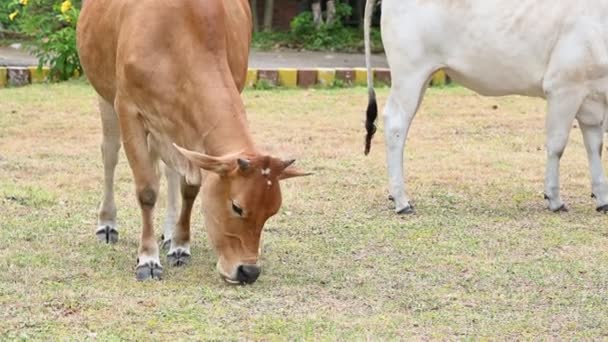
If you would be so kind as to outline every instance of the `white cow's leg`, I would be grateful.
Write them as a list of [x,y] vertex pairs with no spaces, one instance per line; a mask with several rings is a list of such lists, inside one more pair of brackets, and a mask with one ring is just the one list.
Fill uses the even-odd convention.
[[103,197],[99,208],[98,225],[96,232],[96,236],[102,241],[109,243],[116,243],[118,239],[118,233],[116,219],[116,207],[114,197],[114,175],[116,166],[118,162],[118,156],[121,145],[119,121],[112,105],[106,101],[100,98],[99,103],[102,125],[102,141],[101,148],[104,170],[104,182]]
[[559,181],[559,163],[568,141],[570,132],[574,118],[580,107],[583,97],[577,92],[571,92],[564,91],[553,94],[548,99],[548,113],[546,121],[546,130],[547,138],[546,142],[547,156],[545,183],[545,198],[548,202],[548,208],[552,211],[556,212],[561,211],[567,211],[567,207],[563,202],[560,196]]
[[413,208],[407,194],[404,181],[404,151],[405,143],[411,123],[419,107],[423,94],[426,89],[427,83],[430,73],[426,73],[417,77],[411,77],[411,73],[396,72],[393,74],[408,75],[406,80],[395,80],[384,110],[384,128],[388,170],[390,197],[395,201],[395,211],[399,214],[406,214],[413,213]]
[[597,210],[604,213],[608,212],[608,181],[605,174],[601,159],[602,154],[604,129],[601,125],[596,125],[590,126],[579,122],[583,136],[588,158],[591,178],[592,182],[592,192],[597,204]]
[[179,196],[180,192],[180,175],[170,167],[164,164],[164,170],[167,181],[167,211],[163,225],[162,248],[167,250],[170,246],[174,228],[177,223],[178,213],[180,202]]

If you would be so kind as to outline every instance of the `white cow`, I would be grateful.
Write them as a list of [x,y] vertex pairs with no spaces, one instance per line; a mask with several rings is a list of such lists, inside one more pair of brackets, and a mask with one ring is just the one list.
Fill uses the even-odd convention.
[[[588,157],[592,183],[592,190],[599,212],[608,212],[608,183],[601,161],[604,130],[608,129],[608,0],[557,1],[553,0],[383,0],[381,27],[384,45],[392,76],[392,87],[384,111],[385,140],[387,151],[390,195],[395,202],[397,214],[412,213],[413,209],[405,189],[403,177],[403,151],[410,125],[418,109],[431,75],[442,68],[456,82],[480,94],[489,96],[520,95],[545,98],[548,103],[548,114],[546,120],[546,144],[547,156],[545,194],[549,209],[553,211],[568,210],[559,195],[559,162],[567,143],[573,120],[577,119],[583,135]],[[365,37],[370,101],[367,113],[366,155],[375,129],[374,121],[377,117],[377,109],[371,76],[369,30],[375,0],[367,0],[365,16]]]

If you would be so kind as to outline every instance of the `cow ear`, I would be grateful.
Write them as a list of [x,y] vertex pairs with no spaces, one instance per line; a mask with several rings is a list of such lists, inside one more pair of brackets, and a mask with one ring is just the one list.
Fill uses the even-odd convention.
[[218,157],[210,156],[206,154],[188,150],[177,145],[173,144],[176,149],[194,165],[202,169],[224,175],[232,171],[238,167],[237,159],[238,159],[236,155],[231,155]]
[[286,161],[283,161],[283,167],[284,167],[280,174],[279,173],[278,179],[281,180],[292,178],[312,175],[312,173],[303,172],[303,171],[297,169],[297,168],[290,166],[296,161],[294,160],[290,160]]

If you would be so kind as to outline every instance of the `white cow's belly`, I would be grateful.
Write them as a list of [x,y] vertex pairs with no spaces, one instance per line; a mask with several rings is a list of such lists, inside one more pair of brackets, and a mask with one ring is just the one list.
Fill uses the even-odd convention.
[[[566,34],[577,31],[577,25],[581,22],[593,27],[596,32],[608,32],[608,0],[582,0],[568,4],[551,0],[520,0],[516,2],[499,0],[383,0],[383,35],[391,69],[412,74],[419,68],[426,69],[430,67],[445,68],[449,76],[460,84],[483,95],[498,96],[515,94],[541,97],[545,97],[544,83],[557,41]],[[579,50],[586,48],[582,45],[572,49]],[[588,38],[580,37],[579,42]]]

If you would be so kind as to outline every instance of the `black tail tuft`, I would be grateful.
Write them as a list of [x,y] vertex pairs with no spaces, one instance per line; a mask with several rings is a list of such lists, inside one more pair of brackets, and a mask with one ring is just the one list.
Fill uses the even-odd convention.
[[376,127],[375,122],[377,118],[378,114],[378,109],[377,105],[376,96],[374,90],[370,90],[369,97],[369,101],[366,113],[366,121],[365,125],[367,133],[365,140],[365,155],[369,154],[371,147],[371,142],[374,135],[376,131]]

